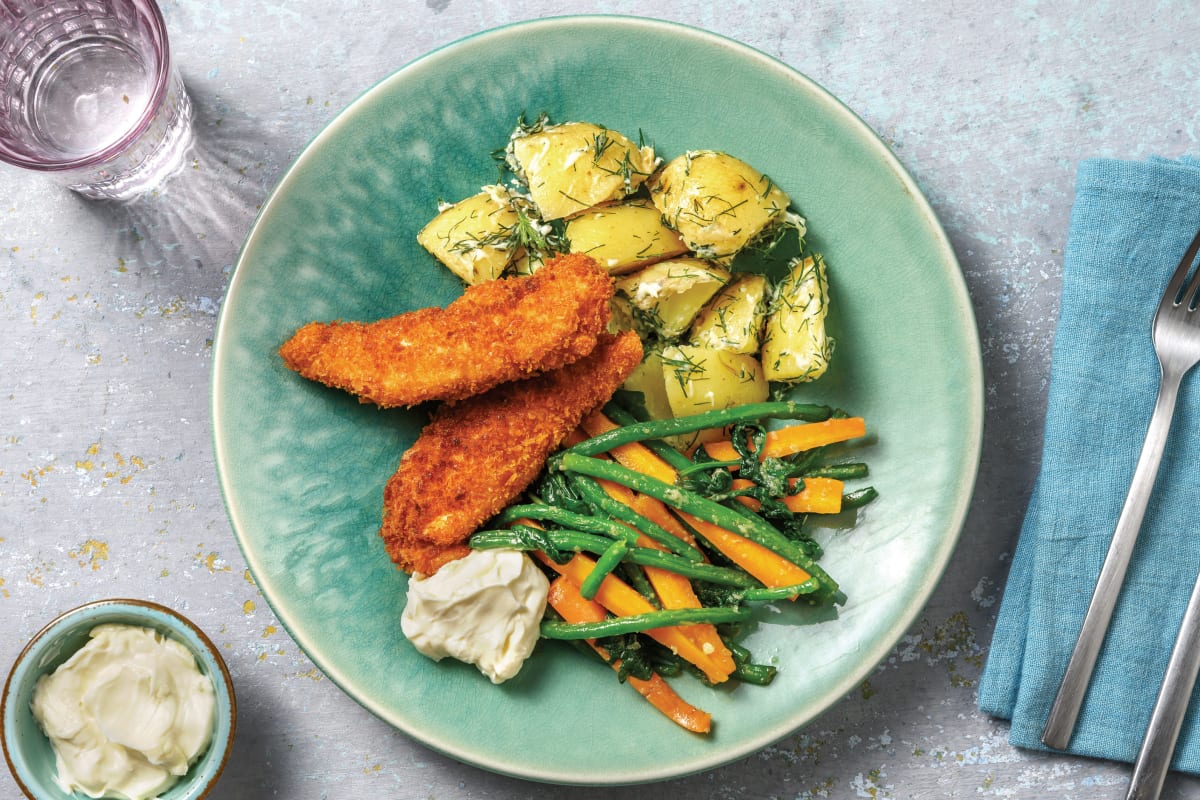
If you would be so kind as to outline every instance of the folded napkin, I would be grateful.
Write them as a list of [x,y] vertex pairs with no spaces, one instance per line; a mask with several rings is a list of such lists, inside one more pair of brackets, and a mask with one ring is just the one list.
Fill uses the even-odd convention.
[[[1155,400],[1159,374],[1151,338],[1151,321],[1166,284],[1200,225],[1200,159],[1155,159],[1142,162],[1091,159],[1080,164],[1064,262],[1060,317],[1055,336],[1041,466],[1016,548],[979,693],[980,710],[1012,721],[1010,739],[1014,746],[1041,749],[1040,735],[1074,645],[1132,477]],[[1102,648],[1069,751],[1075,754],[1132,762],[1136,757],[1193,584],[1200,572],[1200,367],[1185,378],[1160,471],[1107,638]],[[1200,773],[1200,692],[1196,692],[1177,747],[1174,768]]]

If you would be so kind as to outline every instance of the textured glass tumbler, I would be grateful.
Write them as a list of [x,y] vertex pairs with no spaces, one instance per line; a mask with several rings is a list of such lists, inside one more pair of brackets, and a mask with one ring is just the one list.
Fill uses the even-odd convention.
[[180,167],[191,140],[191,106],[172,59],[162,14],[153,0],[0,0],[0,161],[40,172],[88,197],[125,200],[154,188]]

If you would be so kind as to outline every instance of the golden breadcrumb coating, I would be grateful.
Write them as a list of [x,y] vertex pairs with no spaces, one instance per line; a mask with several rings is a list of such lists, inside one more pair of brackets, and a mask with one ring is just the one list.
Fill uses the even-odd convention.
[[609,320],[609,302],[613,293],[613,279],[589,256],[577,254],[556,257],[533,275],[491,281],[472,286],[445,308],[428,308],[373,322],[313,322],[302,327],[278,350],[287,366],[305,377],[354,394],[381,407],[410,406],[430,400],[461,400],[503,383],[524,378],[568,364],[591,352]]
[[547,459],[591,410],[607,402],[644,356],[638,335],[628,331],[617,335],[603,334],[593,352],[574,363],[530,379],[504,384],[476,397],[440,407],[412,447],[403,456],[397,470],[385,487],[382,535],[391,558],[405,571],[432,574],[443,564],[466,555],[468,538],[479,526],[517,498],[537,476]]

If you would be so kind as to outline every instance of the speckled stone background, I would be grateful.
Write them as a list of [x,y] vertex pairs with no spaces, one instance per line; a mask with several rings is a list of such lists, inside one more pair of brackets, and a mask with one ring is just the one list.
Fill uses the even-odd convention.
[[[1121,798],[1128,782],[1128,766],[1018,751],[1007,745],[1007,726],[976,711],[975,694],[1016,535],[1037,468],[1051,344],[1075,170],[1080,158],[1196,154],[1200,104],[1200,25],[1189,3],[1100,2],[727,2],[589,3],[574,0],[373,2],[163,0],[177,59],[197,109],[198,146],[191,165],[158,199],[122,207],[91,203],[12,168],[0,168],[0,667],[6,670],[27,637],[64,609],[103,595],[144,597],[176,607],[198,622],[223,649],[238,690],[241,715],[235,753],[215,798],[618,798],[640,790],[562,789],[497,777],[436,755],[375,719],[330,684],[280,628],[245,568],[218,495],[210,441],[208,395],[214,325],[238,247],[271,187],[304,144],[363,90],[420,54],[471,33],[513,21],[562,13],[612,12],[667,17],[731,36],[789,63],[840,97],[887,141],[927,193],[955,245],[976,308],[986,367],[986,439],[976,495],[957,554],[919,621],[865,683],[806,729],[739,763],[656,788],[666,796],[729,798]],[[1172,775],[1165,797],[1200,797],[1200,779]],[[11,776],[0,773],[0,798],[19,795]]]

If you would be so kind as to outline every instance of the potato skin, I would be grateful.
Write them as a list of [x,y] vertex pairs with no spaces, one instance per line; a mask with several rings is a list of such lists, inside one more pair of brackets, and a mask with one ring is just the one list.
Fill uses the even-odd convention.
[[743,161],[725,153],[709,150],[691,151],[668,162],[648,183],[652,201],[668,223],[698,256],[710,258],[732,257],[774,224],[786,219],[790,198],[768,178]]
[[595,206],[566,220],[566,237],[570,244],[571,252],[582,252],[594,257],[601,266],[614,275],[627,273],[652,263],[688,253],[687,246],[676,232],[664,224],[660,212],[644,198]]
[[443,264],[466,283],[472,285],[495,279],[501,275],[517,254],[517,248],[512,244],[510,234],[518,223],[518,215],[512,204],[507,190],[502,185],[484,187],[480,192],[442,209],[417,235],[417,241]]
[[765,276],[758,274],[743,274],[720,290],[699,313],[693,322],[689,339],[690,343],[737,353],[754,354],[759,351],[762,331],[768,308],[769,283]]
[[828,284],[824,259],[819,254],[795,259],[790,266],[788,275],[777,285],[771,309],[766,322],[761,355],[767,380],[782,382],[808,382],[818,378],[827,371],[834,343],[827,334],[825,323],[829,302]]
[[643,360],[633,371],[624,382],[622,389],[641,394],[644,408],[651,419],[668,419],[673,417],[666,390],[664,377],[665,371],[661,353],[656,350],[648,350],[645,354]]
[[631,195],[641,186],[658,163],[652,148],[638,146],[622,134],[589,122],[571,122],[549,125],[541,120],[529,129],[519,126],[510,140],[507,152],[509,165],[524,182],[543,220],[550,221],[560,219],[602,203]]
[[644,332],[661,339],[674,340],[687,331],[697,313],[730,279],[730,272],[700,258],[680,258],[658,262],[616,281],[616,289],[619,295],[627,299]]
[[666,392],[674,416],[683,417],[715,409],[721,409],[765,401],[769,394],[769,387],[760,364],[756,358],[750,355],[692,345],[677,345],[664,348],[662,355]]

